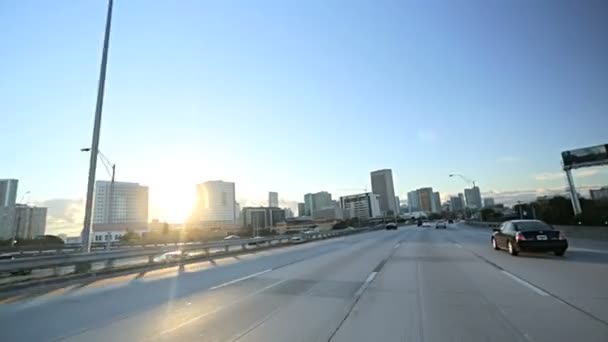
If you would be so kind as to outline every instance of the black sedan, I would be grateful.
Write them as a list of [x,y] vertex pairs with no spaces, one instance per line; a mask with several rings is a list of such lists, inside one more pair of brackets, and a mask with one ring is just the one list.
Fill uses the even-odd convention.
[[504,222],[499,228],[495,228],[491,240],[492,246],[495,250],[506,249],[511,255],[516,256],[520,251],[539,252],[552,252],[558,256],[563,256],[568,247],[568,243],[566,238],[562,233],[543,221],[537,220],[514,220]]

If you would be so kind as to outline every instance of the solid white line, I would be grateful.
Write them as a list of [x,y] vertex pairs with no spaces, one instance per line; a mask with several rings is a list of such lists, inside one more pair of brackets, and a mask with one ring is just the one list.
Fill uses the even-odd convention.
[[502,270],[503,273],[512,279],[521,284],[525,286],[542,296],[549,296],[549,294],[535,286],[520,278],[506,271]]
[[213,310],[194,317],[187,320],[166,330],[162,331],[155,336],[151,338],[153,340],[158,338],[163,335],[170,333],[179,329],[200,319],[218,312],[229,307],[239,303],[249,298],[269,289],[278,285],[288,280],[284,279],[274,283],[261,289],[254,292],[248,294],[234,301],[222,306],[217,307]]
[[210,288],[210,290],[215,290],[244,280],[249,279],[268,272],[272,271],[272,269],[269,269],[259,272],[240,278],[215,286]]
[[368,277],[355,294],[355,296],[356,298],[360,296],[374,279],[376,276],[378,272],[373,271],[375,272],[370,273]]
[[374,279],[378,272],[372,272],[367,278],[365,282],[369,284]]

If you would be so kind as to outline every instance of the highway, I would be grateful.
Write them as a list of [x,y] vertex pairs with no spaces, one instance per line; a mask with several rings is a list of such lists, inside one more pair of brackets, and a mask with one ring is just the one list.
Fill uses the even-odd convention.
[[445,230],[404,226],[395,231],[375,231],[191,264],[180,271],[177,267],[83,283],[68,284],[64,287],[6,297],[0,305],[0,337],[4,341],[357,341],[608,341],[608,244],[573,241],[565,257],[542,254],[522,254],[515,258],[503,251],[494,251],[489,244],[490,231],[456,223]]

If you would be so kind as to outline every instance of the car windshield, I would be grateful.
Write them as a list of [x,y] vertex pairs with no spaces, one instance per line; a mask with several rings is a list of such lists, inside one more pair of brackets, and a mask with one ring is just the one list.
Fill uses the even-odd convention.
[[523,231],[521,232],[529,231],[548,230],[552,230],[553,228],[549,225],[543,222],[535,221],[531,221],[527,222],[520,222],[514,223],[514,225],[517,231]]
[[306,341],[343,342],[608,341],[608,0],[0,0],[0,341]]

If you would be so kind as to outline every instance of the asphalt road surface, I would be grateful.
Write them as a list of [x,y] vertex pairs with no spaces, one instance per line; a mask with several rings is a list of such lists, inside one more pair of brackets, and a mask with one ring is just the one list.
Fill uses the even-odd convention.
[[565,257],[542,254],[522,254],[514,258],[505,252],[492,250],[489,244],[489,231],[458,224],[443,230],[407,226],[395,231],[377,231],[187,265],[181,273],[176,267],[156,271],[72,285],[52,291],[6,298],[0,306],[0,340],[5,341],[130,341],[149,340],[172,341],[481,341],[608,341],[608,244],[573,241]]

